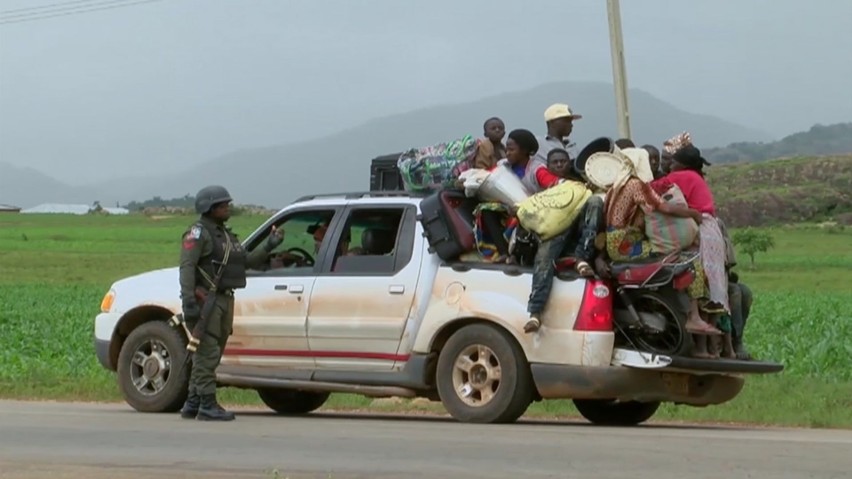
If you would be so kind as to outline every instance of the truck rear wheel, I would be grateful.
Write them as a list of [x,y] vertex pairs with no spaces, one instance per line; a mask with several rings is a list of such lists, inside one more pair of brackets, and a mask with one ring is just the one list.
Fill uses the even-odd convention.
[[617,426],[630,426],[639,424],[646,421],[652,417],[660,406],[660,402],[641,402],[633,401],[619,402],[611,400],[586,400],[574,399],[574,404],[582,416],[594,424]]
[[306,414],[320,408],[328,399],[331,393],[325,392],[320,392],[302,391],[283,389],[258,389],[257,391],[262,401],[271,409],[280,414],[287,415],[295,415]]
[[447,411],[456,419],[462,422],[483,423],[502,423],[513,422],[522,416],[532,401],[534,392],[531,373],[523,352],[514,340],[504,331],[495,326],[483,324],[474,324],[462,328],[453,334],[440,352],[436,374],[436,382],[439,395]]
[[190,368],[189,364],[178,373],[186,356],[185,343],[180,333],[162,321],[150,321],[135,328],[126,339],[119,353],[117,368],[119,388],[126,402],[139,412],[174,412],[180,409],[187,396]]

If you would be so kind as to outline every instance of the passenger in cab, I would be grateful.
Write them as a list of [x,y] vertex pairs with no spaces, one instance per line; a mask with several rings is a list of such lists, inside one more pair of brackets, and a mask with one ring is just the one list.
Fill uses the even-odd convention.
[[505,135],[505,127],[504,123],[500,118],[492,117],[485,121],[483,126],[484,134],[484,138],[477,141],[477,149],[472,166],[479,169],[490,170],[496,165],[498,161],[506,157],[506,148],[503,143],[503,139]]
[[[616,180],[611,189],[607,192],[605,204],[606,240],[606,252],[611,261],[627,261],[649,257],[651,253],[651,244],[645,234],[645,214],[655,211],[674,216],[693,219],[700,224],[702,220],[702,214],[697,210],[667,203],[646,183],[637,176],[634,164],[630,159],[624,158],[624,174]],[[702,321],[697,305],[698,299],[705,296],[704,282],[699,270],[696,278],[690,287],[689,294],[691,301],[690,315],[685,327],[688,331],[695,334],[722,334],[719,330]]]
[[[326,219],[321,224],[309,226],[308,233],[311,234],[314,240],[314,254],[318,254],[320,250],[323,241],[328,231],[330,225],[331,219]],[[347,230],[344,235],[339,245],[338,254],[341,255],[345,255],[348,251],[351,240],[351,231]]]
[[[550,296],[555,270],[555,261],[567,252],[576,260],[575,268],[581,276],[590,277],[594,275],[591,265],[596,255],[595,239],[603,219],[603,201],[599,196],[593,195],[584,202],[576,219],[564,232],[549,240],[543,242],[539,245],[534,262],[533,280],[528,304],[529,320],[524,327],[524,331],[528,333],[536,331],[541,327],[541,315]],[[568,152],[563,149],[552,149],[547,156],[547,168],[537,171],[537,180],[544,189],[549,189],[567,181],[574,181],[570,174],[574,169]]]

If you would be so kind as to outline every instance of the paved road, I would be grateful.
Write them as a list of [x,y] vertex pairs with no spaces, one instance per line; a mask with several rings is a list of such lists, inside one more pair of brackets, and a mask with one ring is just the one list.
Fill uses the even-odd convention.
[[0,401],[0,479],[39,477],[109,479],[145,477],[168,478],[396,478],[654,478],[775,478],[849,478],[852,467],[852,431],[668,426],[648,426],[633,428],[600,428],[577,422],[524,422],[512,425],[467,425],[440,418],[317,414],[300,418],[282,418],[257,410],[247,410],[231,423],[209,423],[181,420],[175,415],[140,414],[123,405],[45,403]]

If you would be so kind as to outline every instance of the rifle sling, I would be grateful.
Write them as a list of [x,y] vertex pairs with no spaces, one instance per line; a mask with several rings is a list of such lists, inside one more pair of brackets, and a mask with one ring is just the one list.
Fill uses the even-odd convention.
[[209,291],[215,295],[218,289],[217,279],[220,278],[223,271],[228,262],[232,247],[232,243],[229,235],[226,232],[225,236],[226,240],[226,245],[224,257],[222,262],[215,274],[215,279],[210,277],[200,266],[196,266],[202,277],[210,286]]

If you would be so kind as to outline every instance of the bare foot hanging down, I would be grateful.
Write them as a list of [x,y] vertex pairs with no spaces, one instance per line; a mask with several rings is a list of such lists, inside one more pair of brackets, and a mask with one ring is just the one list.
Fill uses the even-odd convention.
[[692,354],[693,357],[701,359],[712,359],[713,357],[708,352],[707,344],[708,342],[708,337],[705,335],[693,335],[693,345],[694,343]]

